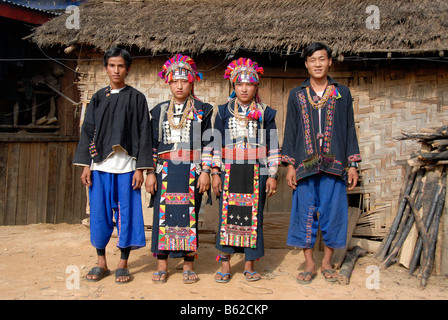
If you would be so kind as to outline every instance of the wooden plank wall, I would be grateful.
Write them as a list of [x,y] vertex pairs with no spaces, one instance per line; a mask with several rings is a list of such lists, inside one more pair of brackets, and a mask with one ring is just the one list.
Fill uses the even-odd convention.
[[48,142],[28,141],[0,141],[0,225],[22,225],[38,223],[80,223],[86,215],[86,203],[85,188],[81,183],[79,177],[81,173],[80,169],[72,165],[72,160],[77,145],[77,141],[52,141]]

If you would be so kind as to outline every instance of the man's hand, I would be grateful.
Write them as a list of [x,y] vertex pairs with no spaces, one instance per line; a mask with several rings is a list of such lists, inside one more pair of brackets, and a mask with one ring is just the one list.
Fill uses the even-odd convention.
[[147,192],[153,195],[155,195],[155,194],[157,190],[157,179],[155,174],[148,174],[146,178],[145,184],[145,188]]
[[92,185],[91,180],[91,171],[89,166],[85,166],[83,169],[83,171],[80,177],[83,184],[90,187]]
[[134,190],[139,189],[140,189],[144,181],[143,174],[143,170],[141,169],[137,169],[134,174],[133,177],[132,181],[132,185]]
[[348,171],[348,180],[349,186],[348,190],[353,190],[356,186],[359,178],[358,175],[357,168],[355,167],[350,167]]
[[296,174],[294,166],[290,164],[288,164],[287,168],[286,181],[289,187],[290,187],[294,190],[295,190],[297,185],[296,178]]

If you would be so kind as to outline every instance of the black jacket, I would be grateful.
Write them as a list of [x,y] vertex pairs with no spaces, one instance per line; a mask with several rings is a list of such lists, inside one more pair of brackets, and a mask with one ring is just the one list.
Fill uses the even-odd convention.
[[306,89],[309,86],[311,97],[317,96],[310,84],[310,79],[305,80],[302,85],[291,90],[288,102],[284,137],[282,149],[282,163],[291,164],[295,167],[297,180],[320,172],[324,172],[344,177],[345,168],[348,163],[361,161],[355,127],[352,97],[349,89],[345,86],[339,84],[328,76],[328,85],[334,85],[340,95],[330,98],[322,109],[323,133],[325,137],[322,148],[318,145],[320,141],[316,138],[319,130],[318,110],[314,109],[308,100]]
[[152,134],[148,108],[145,96],[139,91],[129,86],[127,86],[117,94],[110,94],[110,87],[102,88],[93,95],[89,104],[86,109],[85,116],[81,131],[81,135],[73,161],[74,165],[90,166],[92,159],[96,163],[104,161],[113,151],[113,146],[119,145],[132,157],[136,159],[136,169],[153,168],[152,149]]

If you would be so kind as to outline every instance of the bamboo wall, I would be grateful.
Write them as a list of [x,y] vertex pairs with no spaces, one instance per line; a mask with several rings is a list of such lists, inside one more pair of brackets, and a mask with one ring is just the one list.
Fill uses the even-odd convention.
[[[393,62],[367,63],[335,62],[330,75],[350,88],[353,97],[360,149],[363,160],[360,168],[362,183],[353,193],[363,198],[363,211],[355,235],[366,235],[380,238],[385,235],[396,211],[399,193],[405,171],[405,161],[420,148],[414,141],[398,141],[393,138],[399,135],[401,130],[417,130],[429,127],[437,127],[448,122],[448,69],[442,64],[423,62],[418,64]],[[281,144],[286,113],[286,105],[290,89],[299,85],[308,76],[304,67],[285,68],[259,63],[265,67],[260,94],[264,102],[278,111],[277,122]],[[148,101],[149,108],[170,97],[169,88],[157,75],[166,58],[135,59],[127,82],[144,93]],[[274,238],[281,238],[286,233],[289,217],[291,194],[283,178],[279,183],[279,191],[274,198],[269,199],[266,207],[267,217],[264,230],[271,228]],[[216,106],[226,101],[230,90],[228,81],[221,79],[226,63],[212,70],[204,72],[204,80],[195,85],[196,96]],[[108,79],[98,55],[97,60],[81,62],[78,67],[81,74],[78,85],[84,107],[94,92],[108,84]],[[202,223],[205,229],[216,229],[217,225],[216,200],[214,205],[206,208]],[[221,61],[208,56],[204,58],[195,59],[200,69],[209,70]],[[150,197],[142,190],[145,205]],[[284,177],[284,169],[279,176]]]

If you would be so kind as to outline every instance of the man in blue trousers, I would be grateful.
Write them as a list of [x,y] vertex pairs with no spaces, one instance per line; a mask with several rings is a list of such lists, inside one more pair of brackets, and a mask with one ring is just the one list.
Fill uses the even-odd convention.
[[297,281],[302,284],[309,284],[317,275],[313,254],[313,249],[318,229],[320,226],[324,244],[324,257],[322,261],[321,271],[326,281],[332,282],[337,280],[338,273],[332,268],[331,259],[334,249],[346,247],[348,211],[346,181],[348,181],[350,191],[356,186],[358,179],[357,168],[361,158],[356,134],[351,94],[349,89],[327,75],[332,63],[330,48],[324,44],[314,43],[304,49],[305,64],[310,77],[299,86],[291,90],[288,102],[282,153],[282,161],[287,167],[286,181],[293,190],[292,208],[287,242],[290,246],[303,248],[305,259],[305,270],[297,275]]
[[[143,170],[153,171],[154,167],[152,156],[152,137],[149,113],[145,96],[137,90],[125,84],[125,79],[129,72],[132,60],[130,54],[125,50],[113,47],[104,54],[104,66],[110,81],[110,85],[97,91],[92,97],[86,111],[79,143],[73,161],[75,165],[83,166],[81,180],[89,189],[91,243],[96,248],[98,259],[97,267],[92,268],[87,275],[88,281],[97,281],[110,273],[107,264],[105,250],[114,229],[114,217],[118,235],[117,246],[121,251],[121,256],[115,273],[116,283],[126,283],[131,279],[127,266],[130,250],[146,246],[140,188],[144,180]],[[153,178],[152,174],[147,178]]]

